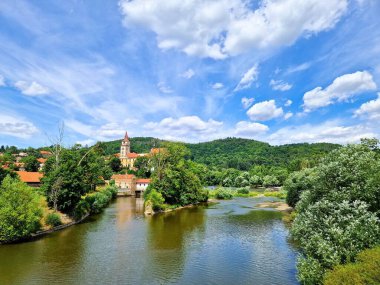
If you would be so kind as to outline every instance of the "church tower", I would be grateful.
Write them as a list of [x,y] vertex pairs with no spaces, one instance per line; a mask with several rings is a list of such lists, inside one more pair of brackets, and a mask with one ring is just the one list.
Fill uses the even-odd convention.
[[120,157],[122,158],[127,157],[127,154],[130,153],[130,143],[129,138],[127,132],[126,132],[125,136],[121,144],[120,153]]

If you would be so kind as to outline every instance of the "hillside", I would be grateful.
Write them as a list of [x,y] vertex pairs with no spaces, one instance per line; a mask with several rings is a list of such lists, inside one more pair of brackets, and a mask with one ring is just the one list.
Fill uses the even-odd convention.
[[[291,170],[298,168],[299,163],[305,163],[306,160],[311,163],[330,151],[339,147],[341,145],[326,143],[317,143],[311,144],[307,143],[272,146],[270,144],[254,140],[238,138],[226,138],[207,142],[192,144],[187,142],[186,145],[191,151],[191,159],[196,162],[201,163],[218,168],[235,168],[241,170],[249,170],[254,165],[282,166]],[[164,141],[149,137],[136,137],[131,139],[131,152],[144,153],[149,152],[152,147],[158,147]],[[119,152],[121,140],[104,142],[106,154],[113,154]]]

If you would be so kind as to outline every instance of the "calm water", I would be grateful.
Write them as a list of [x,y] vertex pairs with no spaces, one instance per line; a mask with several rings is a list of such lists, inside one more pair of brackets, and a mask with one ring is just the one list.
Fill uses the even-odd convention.
[[120,198],[101,214],[84,223],[50,235],[36,241],[21,244],[0,246],[0,284],[158,284],[260,284],[276,285],[297,284],[295,266],[296,252],[287,241],[288,232],[281,219],[281,213],[275,211],[255,209],[255,203],[272,198],[240,198],[208,206],[201,206],[144,218],[142,200],[131,198]]

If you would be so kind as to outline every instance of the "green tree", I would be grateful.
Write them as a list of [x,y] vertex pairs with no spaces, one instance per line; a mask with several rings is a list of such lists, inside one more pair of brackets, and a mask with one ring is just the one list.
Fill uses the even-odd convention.
[[25,170],[31,172],[35,172],[39,170],[39,165],[40,165],[36,157],[31,155],[29,155],[25,157],[20,161],[22,162],[26,165],[24,165]]
[[310,190],[314,185],[315,181],[315,169],[304,169],[304,170],[290,174],[290,175],[285,182],[283,186],[284,190],[287,192],[286,201],[289,206],[295,207],[297,203],[300,199],[301,194],[305,191]]
[[119,172],[122,168],[121,162],[119,158],[117,157],[112,157],[109,162],[109,166],[112,170],[114,172]]
[[17,179],[7,176],[1,184],[0,189],[0,242],[11,242],[26,237],[40,229],[40,220],[42,216],[42,211],[39,205],[39,201],[40,197],[33,191],[33,189]]
[[199,179],[189,166],[189,162],[184,158],[189,156],[190,154],[189,150],[182,144],[178,143],[167,143],[163,152],[155,155],[151,160],[154,171],[152,177],[152,181],[147,189],[154,189],[158,192],[161,193],[166,203],[174,205],[184,205],[193,204],[202,201],[207,200],[207,196],[203,192],[201,183]]

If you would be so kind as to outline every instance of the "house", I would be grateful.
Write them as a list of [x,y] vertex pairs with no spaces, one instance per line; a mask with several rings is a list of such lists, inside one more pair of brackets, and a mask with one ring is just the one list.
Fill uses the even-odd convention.
[[40,181],[43,176],[43,174],[39,172],[32,172],[20,171],[16,171],[21,181],[32,187],[40,187],[41,185],[41,181]]
[[115,185],[119,188],[118,195],[124,196],[125,195],[134,195],[135,193],[136,185],[135,181],[136,179],[135,175],[131,174],[116,174],[112,175],[111,179],[115,181]]
[[53,154],[49,151],[41,150],[40,153],[41,154],[43,158],[47,158],[51,156]]
[[135,182],[136,182],[135,196],[137,197],[141,197],[146,190],[151,180],[149,179],[138,178]]
[[39,170],[42,170],[45,164],[47,159],[45,158],[38,158],[37,160],[39,163]]

